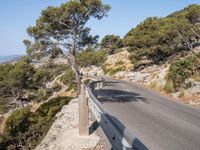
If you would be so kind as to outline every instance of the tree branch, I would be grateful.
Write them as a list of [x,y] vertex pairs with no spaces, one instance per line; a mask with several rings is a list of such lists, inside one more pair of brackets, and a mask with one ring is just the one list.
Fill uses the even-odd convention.
[[181,40],[184,40],[182,41],[186,43],[189,50],[193,51],[193,46],[192,45],[187,38],[182,35],[178,30],[176,30]]
[[65,23],[61,21],[59,21],[60,24],[66,26],[68,28],[72,28],[70,26]]
[[197,33],[196,32],[193,27],[192,29],[191,29],[194,34],[199,38],[200,38],[200,35]]

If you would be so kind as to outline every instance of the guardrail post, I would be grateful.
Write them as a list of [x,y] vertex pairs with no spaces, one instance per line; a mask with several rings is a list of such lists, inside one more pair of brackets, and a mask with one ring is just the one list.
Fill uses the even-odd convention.
[[104,80],[101,76],[100,81],[101,81],[100,84],[100,88],[101,90],[104,86]]
[[92,93],[94,93],[95,96],[95,85],[93,83],[91,87]]
[[81,93],[79,97],[79,135],[84,136],[88,136],[89,134],[89,110],[88,101],[86,95],[85,88],[84,90],[84,86],[82,83],[81,88]]
[[100,83],[98,81],[96,84],[96,88],[97,90],[100,89]]

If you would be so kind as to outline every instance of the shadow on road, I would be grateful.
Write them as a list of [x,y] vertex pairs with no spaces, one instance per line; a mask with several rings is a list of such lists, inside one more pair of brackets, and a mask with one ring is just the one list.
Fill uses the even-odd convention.
[[122,83],[118,81],[106,81],[105,83],[104,81],[104,86],[113,86],[117,83]]
[[110,102],[124,103],[127,102],[140,102],[149,103],[148,101],[137,93],[125,91],[120,90],[106,89],[98,89],[100,90],[95,90],[95,95],[96,93],[97,98],[101,103]]
[[[109,111],[102,107],[98,108],[102,111],[98,111],[94,112],[95,117],[97,120],[91,125],[90,130],[89,129],[91,135],[94,131],[96,131],[99,126],[103,129],[104,133],[111,144],[112,146],[111,150],[148,150],[148,148],[133,134],[128,130],[122,122],[121,122],[114,116],[109,113]],[[94,94],[98,100],[102,103],[111,102],[123,103],[130,102],[141,102],[148,103],[148,101],[138,93],[121,90],[115,89],[117,84],[122,82],[112,81],[107,81],[105,82],[104,83],[104,89],[96,89],[94,90]],[[105,88],[110,88],[111,86],[111,89],[107,89]],[[97,103],[97,105],[101,105],[99,104]]]

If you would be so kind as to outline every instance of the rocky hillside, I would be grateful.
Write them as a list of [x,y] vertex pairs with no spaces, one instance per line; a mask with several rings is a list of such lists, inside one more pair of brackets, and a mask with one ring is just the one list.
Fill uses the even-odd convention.
[[[142,67],[138,70],[134,70],[134,66],[131,62],[130,59],[131,53],[124,49],[123,51],[116,53],[112,55],[109,55],[104,63],[101,67],[94,66],[86,67],[81,68],[81,72],[86,75],[90,75],[105,76],[123,80],[126,80],[134,83],[143,85],[162,94],[164,94],[172,97],[178,100],[196,107],[200,107],[200,81],[196,74],[189,76],[185,79],[183,83],[184,83],[182,87],[175,90],[172,84],[173,83],[169,83],[169,74],[172,64],[186,58],[192,54],[188,53],[184,58],[181,54],[177,54],[169,59],[168,61],[164,62],[161,64],[152,64],[148,66]],[[196,52],[200,52],[200,48],[196,48],[195,50]],[[199,57],[198,60],[200,59]],[[187,68],[182,68],[185,69]],[[177,81],[178,83],[178,78]]]
[[127,33],[123,39],[123,43],[121,45],[121,39],[117,36],[110,35],[104,37],[101,43],[101,48],[105,50],[108,55],[106,60],[101,67],[105,75],[120,79],[127,80],[136,83],[144,85],[158,92],[169,95],[186,103],[199,107],[200,105],[200,101],[199,97],[200,93],[199,85],[200,79],[200,22],[199,18],[200,10],[200,5],[193,4],[181,10],[164,17],[149,17]]

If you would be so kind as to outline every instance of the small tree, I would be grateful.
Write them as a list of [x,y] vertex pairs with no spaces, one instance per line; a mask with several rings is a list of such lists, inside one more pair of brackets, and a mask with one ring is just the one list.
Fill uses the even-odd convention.
[[103,50],[105,50],[108,55],[112,54],[114,53],[116,49],[121,48],[123,47],[123,43],[122,39],[118,36],[112,35],[106,35],[102,40],[100,45]]
[[13,101],[9,104],[15,104],[19,107],[23,106],[23,100],[22,98],[26,90],[30,89],[31,87],[32,82],[32,78],[35,72],[33,66],[24,61],[19,61],[13,65],[11,64],[1,66],[0,77],[1,78],[0,85],[0,93],[2,96],[3,94],[5,98],[13,98]]
[[192,5],[191,5],[189,10],[188,8],[188,12],[186,16],[186,17],[191,24],[192,25],[188,28],[190,33],[189,37],[188,38],[188,34],[187,30],[181,30],[181,32],[178,26],[177,28],[177,33],[179,37],[182,41],[183,45],[187,47],[187,49],[191,51],[194,55],[196,55],[193,51],[196,45],[195,44],[200,42],[199,39],[200,41],[200,6],[198,5]]
[[78,67],[75,60],[76,52],[88,45],[92,45],[96,44],[98,36],[94,37],[90,35],[90,29],[85,26],[90,18],[96,18],[99,20],[103,18],[106,14],[111,6],[102,4],[101,0],[69,0],[68,2],[63,4],[59,7],[49,7],[45,10],[43,10],[40,17],[36,20],[36,25],[27,29],[28,34],[34,38],[36,43],[40,43],[38,48],[33,50],[36,52],[46,54],[51,53],[53,49],[57,48],[61,49],[63,55],[68,61],[71,67],[74,72],[76,77],[77,89],[77,96],[80,92],[81,78]]

